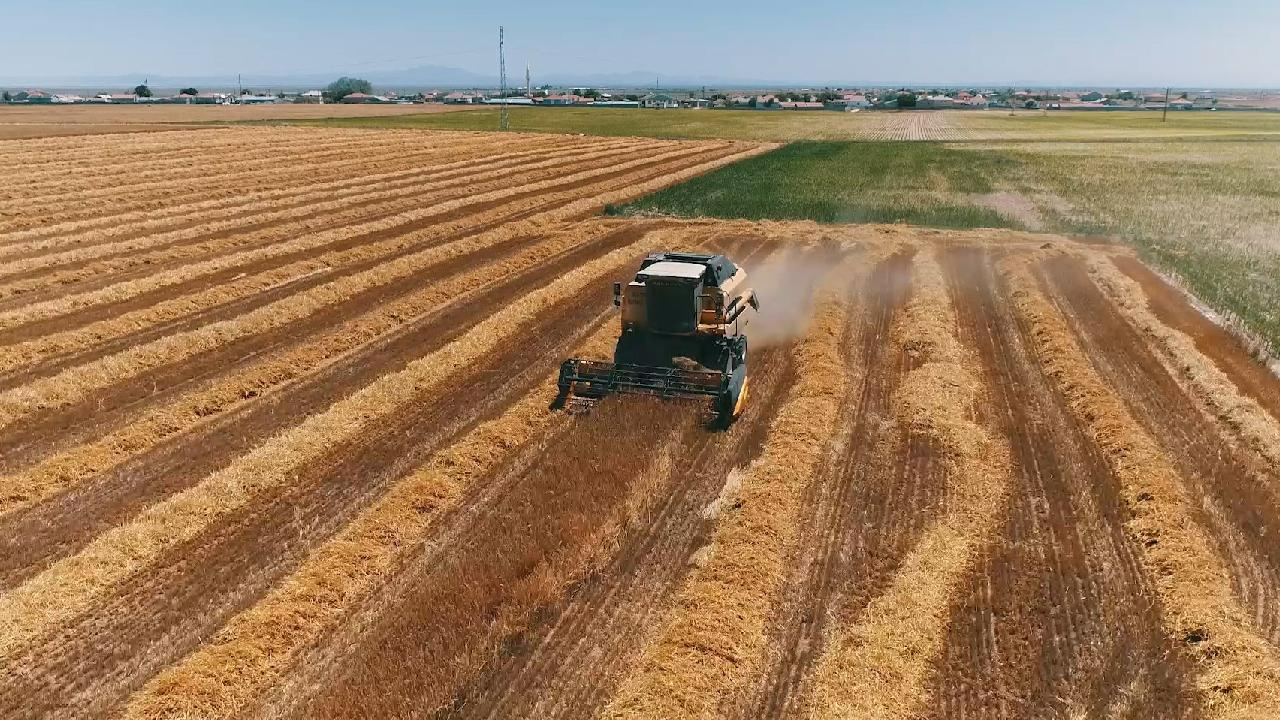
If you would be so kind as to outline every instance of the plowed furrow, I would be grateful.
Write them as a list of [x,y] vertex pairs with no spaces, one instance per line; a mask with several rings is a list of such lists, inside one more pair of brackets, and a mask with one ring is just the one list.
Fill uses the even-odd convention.
[[1269,536],[1269,531],[1280,527],[1280,507],[1276,503],[1275,487],[1280,484],[1280,470],[1268,466],[1224,437],[1222,427],[1203,413],[1153,354],[1142,336],[1120,316],[1114,305],[1099,291],[1079,259],[1060,258],[1047,262],[1042,277],[1099,373],[1126,403],[1149,435],[1156,439],[1181,476],[1187,479],[1198,494],[1205,496],[1205,512],[1222,555],[1229,560],[1236,589],[1245,607],[1252,608],[1258,629],[1274,643],[1280,644],[1280,544]]
[[1188,712],[1186,667],[1171,660],[1149,584],[1123,529],[1127,515],[1107,463],[1035,363],[1028,328],[1012,315],[1008,302],[997,293],[998,283],[984,251],[961,249],[943,256],[965,341],[978,352],[991,393],[990,420],[1011,440],[1015,469],[1001,542],[984,550],[975,575],[951,608],[952,626],[938,670],[936,716],[941,717],[1015,717],[1077,713],[1096,716],[1122,693],[1142,697],[1148,710],[1158,703],[1166,717],[1181,717]]
[[[412,153],[396,147],[363,153],[354,163],[350,158],[319,166],[313,164],[270,176],[257,186],[244,177],[212,178],[198,185],[170,187],[167,193],[158,194],[154,188],[137,192],[149,204],[143,209],[129,210],[127,193],[108,194],[102,201],[110,212],[87,211],[83,205],[76,206],[84,217],[76,218],[53,203],[41,203],[51,213],[57,213],[60,222],[8,236],[15,243],[0,247],[0,256],[16,259],[38,256],[49,249],[72,245],[79,248],[111,241],[120,241],[196,224],[206,219],[209,213],[230,211],[288,199],[301,200],[383,182],[407,180],[416,177],[436,177],[449,171],[488,160],[499,165],[509,159],[532,157],[569,145],[567,140],[556,143],[544,141],[517,146],[519,150],[502,145],[484,148],[488,153],[486,158],[456,159],[459,154],[478,155],[470,148],[455,149],[442,157],[439,152]],[[75,232],[83,237],[59,237]]]
[[[402,183],[379,184],[374,192],[362,187],[346,197],[320,197],[324,202],[288,202],[240,220],[217,222],[215,230],[194,222],[185,229],[138,236],[132,240],[105,243],[6,263],[0,290],[0,297],[28,296],[32,291],[54,287],[66,294],[66,287],[89,277],[100,285],[180,267],[208,255],[250,251],[270,244],[283,234],[319,228],[330,229],[392,217],[406,209],[507,189],[561,175],[608,167],[617,162],[612,149],[567,158],[525,163],[496,161],[497,169],[482,165],[460,173],[443,173],[444,179],[429,177],[421,184],[415,179]],[[288,245],[273,253],[272,247],[248,257],[277,257],[288,249]]]
[[912,539],[937,508],[938,476],[929,472],[931,452],[927,443],[912,436],[894,421],[890,401],[911,360],[890,341],[890,331],[910,292],[912,251],[904,251],[878,264],[855,296],[862,310],[845,346],[845,363],[860,370],[860,379],[851,386],[839,424],[841,433],[823,476],[814,484],[804,502],[806,534],[798,551],[783,608],[773,627],[766,671],[759,685],[736,709],[740,716],[778,717],[788,712],[822,648],[830,611],[844,606],[861,607],[883,586]]
[[[607,277],[654,245],[647,240],[584,265],[469,328],[466,336],[412,362],[399,373],[387,375],[252,452],[196,487],[97,538],[91,547],[0,598],[7,614],[22,608],[0,638],[0,651],[9,661],[15,652],[36,662],[38,667],[19,661],[16,683],[0,691],[6,709],[30,705],[33,687],[53,686],[45,697],[54,706],[83,691],[70,707],[99,711],[192,647],[298,563],[297,554],[333,532],[379,489],[445,440],[485,417],[491,417],[516,394],[527,393],[569,345],[602,318],[598,308],[607,305]],[[109,563],[116,578],[94,575],[91,588],[79,586],[42,601],[44,588],[63,587],[80,562]],[[138,541],[153,537],[161,542],[148,544],[140,557]],[[503,342],[516,331],[529,343]]]
[[[92,482],[16,513],[0,516],[5,554],[0,560],[0,587],[12,587],[51,562],[75,552],[98,533],[130,517],[144,507],[186,487],[263,441],[270,435],[332,404],[346,387],[362,385],[384,373],[398,370],[412,353],[431,349],[462,332],[478,311],[508,302],[533,288],[544,269],[563,270],[638,239],[642,228],[620,230],[551,259],[546,266],[503,277],[454,303],[399,326],[391,334],[339,358],[273,394],[160,443],[93,477]],[[484,264],[519,249],[500,246],[492,251],[466,255],[439,267],[420,279],[424,283]]]
[[[62,439],[77,416],[98,415],[108,406],[124,413],[131,404],[158,399],[160,389],[173,387],[212,373],[212,357],[223,363],[252,356],[278,343],[280,336],[301,321],[322,327],[330,318],[319,309],[335,304],[338,292],[349,294],[381,285],[412,270],[415,256],[410,255],[368,271],[369,278],[354,275],[260,308],[240,320],[210,325],[183,336],[169,336],[150,346],[141,346],[8,392],[10,401],[17,404],[11,412],[26,416],[33,421],[8,429],[4,442],[8,453],[17,453],[43,435]],[[574,188],[570,193],[587,197],[564,206],[569,214],[582,205],[592,206],[596,200]],[[30,400],[47,391],[46,397],[66,397],[61,404]],[[665,168],[652,163],[659,182],[669,176]],[[621,180],[633,188],[637,179],[619,171]],[[71,372],[77,379],[76,385],[68,385],[63,376]],[[45,410],[32,411],[31,404],[45,402]],[[108,365],[115,368],[109,376],[100,372]],[[691,172],[705,166],[704,162],[682,172]],[[203,360],[195,363],[185,360],[199,355]],[[94,385],[105,389],[89,391]],[[606,192],[601,201],[610,201]],[[433,248],[421,252],[436,253]]]

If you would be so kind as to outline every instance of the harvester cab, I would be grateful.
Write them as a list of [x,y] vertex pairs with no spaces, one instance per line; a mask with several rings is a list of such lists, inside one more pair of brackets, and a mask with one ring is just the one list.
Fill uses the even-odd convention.
[[612,362],[571,358],[562,364],[559,377],[560,404],[576,411],[590,408],[604,396],[618,392],[673,398],[711,398],[714,412],[722,421],[730,421],[742,412],[747,392],[747,339],[745,331],[751,312],[760,309],[755,293],[747,286],[746,272],[723,255],[665,252],[648,255],[630,283],[614,283],[614,304],[621,308],[621,330]]

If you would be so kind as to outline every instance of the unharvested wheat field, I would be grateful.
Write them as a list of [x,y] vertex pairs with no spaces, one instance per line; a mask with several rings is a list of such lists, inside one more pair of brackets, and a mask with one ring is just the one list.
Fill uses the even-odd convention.
[[[949,231],[885,225],[598,218],[600,210],[771,148],[756,142],[240,127],[223,131],[6,141],[11,167],[0,188],[0,717],[440,717],[1273,718],[1280,711],[1280,382],[1124,248],[1009,230]],[[723,250],[750,270],[763,305],[753,325],[749,408],[728,431],[709,431],[696,407],[610,398],[586,416],[552,411],[555,369],[568,355],[609,356],[617,328],[610,286],[657,249]]]

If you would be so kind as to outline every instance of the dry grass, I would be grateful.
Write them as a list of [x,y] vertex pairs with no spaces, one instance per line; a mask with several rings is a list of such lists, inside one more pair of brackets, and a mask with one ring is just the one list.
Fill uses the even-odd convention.
[[[233,717],[271,688],[279,684],[305,649],[318,643],[402,566],[404,556],[422,545],[441,515],[455,507],[465,490],[500,464],[511,450],[549,433],[565,417],[546,412],[552,398],[544,388],[555,383],[552,375],[534,392],[519,400],[496,419],[482,424],[457,443],[431,457],[427,463],[402,480],[328,542],[314,550],[298,570],[261,601],[232,619],[217,635],[189,657],[160,674],[130,699],[124,718]],[[581,350],[584,356],[608,356],[617,329],[607,325],[590,338]]]
[[904,560],[887,590],[875,598],[850,625],[834,624],[816,669],[809,715],[820,718],[917,718],[928,714],[928,679],[945,644],[950,602],[973,567],[978,551],[995,536],[1010,481],[1012,459],[1006,442],[972,420],[972,410],[985,394],[976,370],[978,359],[958,341],[956,316],[938,263],[930,252],[916,255],[913,279],[916,294],[893,329],[894,345],[923,362],[906,375],[894,398],[895,413],[912,432],[936,439],[944,454],[950,497],[946,515],[930,526]]
[[[438,311],[494,283],[500,282],[604,233],[607,229],[600,227],[560,233],[525,250],[430,285],[400,299],[378,307],[300,345],[228,374],[211,386],[185,393],[170,403],[146,411],[120,430],[87,444],[50,457],[25,470],[0,479],[0,515],[31,506],[92,477],[115,464],[155,446],[178,433],[188,431],[254,399],[283,389],[288,383],[340,361],[349,352],[398,329],[414,319]],[[474,244],[507,242],[527,229],[523,224],[515,224],[476,238]]]
[[[1146,295],[1139,284],[1120,271],[1110,259],[1093,256],[1088,260],[1091,275],[1134,327],[1154,341],[1159,351],[1157,355],[1172,375],[1190,388],[1193,395],[1206,404],[1215,418],[1230,427],[1246,445],[1261,456],[1273,468],[1280,468],[1280,423],[1254,400],[1241,393],[1228,376],[1198,350],[1193,339],[1161,322],[1150,309]],[[1274,487],[1278,503],[1280,503],[1280,487]]]
[[[693,571],[679,591],[669,619],[643,652],[634,673],[624,681],[604,715],[610,718],[664,717],[717,717],[722,703],[745,685],[762,664],[769,619],[787,573],[784,565],[799,532],[799,505],[805,486],[813,479],[832,439],[850,374],[839,350],[850,315],[845,287],[831,287],[820,292],[810,327],[794,351],[798,381],[771,424],[767,445],[748,471],[737,496],[737,510],[718,517],[710,557]],[[859,261],[834,269],[831,282],[848,282],[866,267]]]
[[660,248],[669,238],[654,232],[638,242],[591,261],[489,317],[454,342],[373,383],[253,450],[197,485],[148,508],[133,519],[98,536],[78,554],[62,560],[0,598],[0,658],[6,657],[33,639],[88,608],[95,599],[172,548],[249,503],[262,492],[290,481],[292,472],[309,459],[347,439],[356,437],[382,418],[420,395],[431,393],[455,373],[467,367],[520,333],[524,325],[558,301],[580,292],[601,275],[631,264],[637,255]]
[[1022,259],[1007,261],[1002,270],[1010,285],[1016,310],[1033,328],[1039,361],[1066,397],[1069,407],[1089,429],[1112,466],[1131,516],[1126,524],[1161,603],[1166,634],[1193,662],[1198,673],[1195,682],[1207,717],[1257,719],[1280,717],[1280,657],[1256,632],[1232,591],[1226,564],[1197,520],[1197,503],[1155,441],[1143,431],[1123,403],[1095,372],[1064,320],[1043,296]]

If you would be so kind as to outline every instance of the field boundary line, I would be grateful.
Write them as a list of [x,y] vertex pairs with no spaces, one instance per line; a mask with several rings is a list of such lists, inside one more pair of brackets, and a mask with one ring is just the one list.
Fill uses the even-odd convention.
[[[1089,257],[1088,262],[1089,271],[1095,282],[1118,307],[1122,316],[1142,335],[1153,340],[1158,350],[1157,355],[1168,372],[1191,390],[1191,394],[1210,408],[1214,418],[1225,422],[1247,446],[1266,460],[1274,470],[1280,467],[1280,423],[1253,399],[1243,394],[1231,379],[1197,348],[1194,341],[1183,332],[1165,324],[1151,311],[1145,292],[1138,283],[1126,275],[1108,258]],[[1280,506],[1280,487],[1271,486]]]
[[1012,453],[1006,440],[971,419],[972,408],[986,394],[985,383],[972,369],[981,365],[973,351],[960,342],[956,313],[934,251],[918,253],[913,264],[913,296],[893,330],[894,343],[901,351],[918,357],[924,362],[908,372],[894,396],[895,414],[916,432],[936,439],[943,448],[950,494],[947,513],[930,525],[904,559],[887,589],[862,609],[856,620],[844,626],[833,618],[824,650],[814,671],[814,685],[807,710],[813,718],[917,718],[928,708],[928,681],[944,646],[951,599],[973,568],[980,549],[995,536],[1011,484]]
[[[455,444],[436,453],[343,528],[337,536],[311,551],[302,565],[259,602],[234,617],[213,638],[178,663],[161,672],[130,698],[122,717],[134,720],[180,716],[213,718],[234,717],[283,680],[290,667],[372,595],[400,566],[403,558],[424,542],[439,518],[457,506],[467,488],[503,462],[502,450],[511,450],[549,431],[565,417],[548,411],[556,376],[552,375],[495,419],[484,423]],[[596,331],[579,349],[583,356],[607,357],[616,331],[611,325]]]
[[1031,326],[1038,362],[1064,396],[1069,408],[1089,431],[1120,482],[1123,500],[1131,513],[1125,529],[1140,547],[1139,555],[1160,600],[1162,624],[1169,640],[1192,660],[1197,672],[1196,689],[1208,717],[1249,719],[1280,718],[1280,656],[1256,631],[1231,589],[1230,574],[1199,521],[1197,507],[1184,481],[1112,389],[1108,388],[1078,344],[1066,322],[1045,297],[1027,266],[1028,258],[1009,258],[1001,262],[1001,276],[1008,282],[1015,311]]
[[868,269],[864,257],[844,261],[827,275],[814,299],[815,314],[793,353],[798,380],[769,426],[769,439],[761,455],[746,471],[737,498],[739,507],[718,517],[708,559],[693,571],[676,594],[673,607],[664,625],[641,653],[633,673],[623,681],[602,716],[609,718],[666,717],[710,717],[750,680],[750,675],[763,664],[768,622],[778,592],[787,575],[784,564],[798,534],[799,505],[805,485],[813,480],[836,432],[836,421],[851,373],[844,363],[840,347],[854,307],[840,283]]
[[657,249],[666,236],[654,233],[585,264],[486,318],[454,342],[413,362],[397,373],[385,375],[293,428],[274,437],[195,486],[150,507],[131,520],[98,536],[78,554],[63,559],[0,598],[0,658],[5,658],[46,631],[88,609],[98,597],[175,546],[195,536],[227,514],[247,505],[261,492],[288,482],[292,471],[312,457],[360,433],[394,411],[443,385],[453,374],[475,362],[517,334],[541,312],[562,299],[584,291],[598,276],[632,262],[636,255]]

